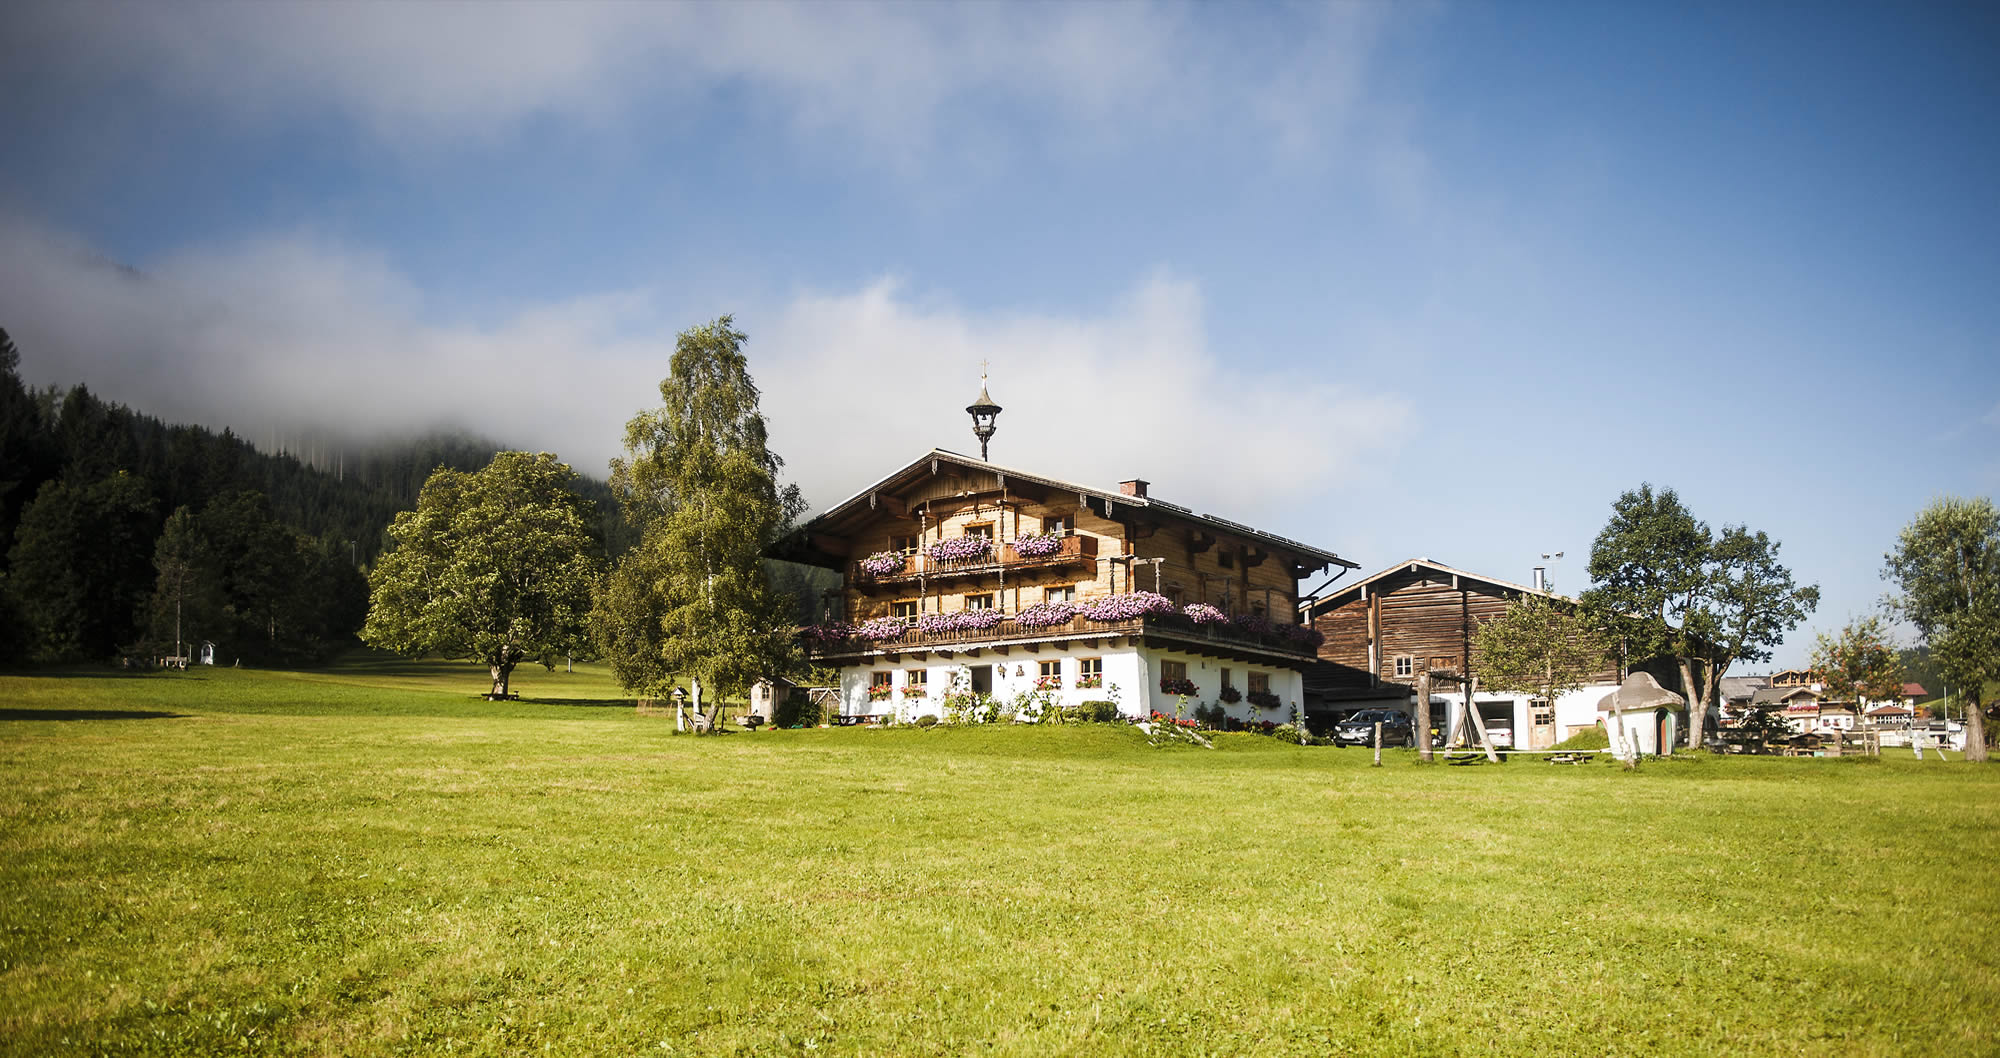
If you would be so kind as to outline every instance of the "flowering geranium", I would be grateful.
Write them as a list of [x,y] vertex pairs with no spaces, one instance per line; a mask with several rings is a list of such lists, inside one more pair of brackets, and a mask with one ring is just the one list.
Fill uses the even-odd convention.
[[802,626],[799,630],[800,638],[812,643],[836,643],[852,637],[855,633],[855,627],[845,622],[831,622],[826,624]]
[[947,614],[928,614],[918,619],[917,625],[919,632],[927,634],[937,634],[962,631],[982,631],[992,628],[1004,619],[1004,614],[995,609],[975,609]]
[[992,538],[981,535],[967,535],[938,541],[927,549],[927,553],[932,559],[940,561],[970,560],[984,558],[992,553]]
[[1102,621],[1122,621],[1153,614],[1173,614],[1176,610],[1174,604],[1164,596],[1152,592],[1141,591],[1133,593],[1106,596],[1081,605],[1081,613],[1090,619]]
[[1160,688],[1163,693],[1185,697],[1190,697],[1199,693],[1196,685],[1191,679],[1183,678],[1178,679],[1163,677],[1160,682]]
[[906,699],[927,697],[927,686],[924,684],[907,684],[903,691],[903,695]]
[[1215,606],[1204,603],[1194,603],[1183,607],[1182,613],[1197,625],[1222,624],[1229,622],[1229,616]]
[[1233,686],[1225,686],[1220,689],[1218,697],[1221,702],[1228,704],[1234,704],[1242,700],[1242,692]]
[[870,555],[859,563],[860,571],[873,577],[890,576],[904,571],[906,567],[906,558],[903,553],[895,551],[883,551]]
[[1043,675],[1036,678],[1035,689],[1039,691],[1052,690],[1060,690],[1062,686],[1062,678],[1058,675]]
[[1059,601],[1041,603],[1018,612],[1015,616],[1015,621],[1018,626],[1025,628],[1045,628],[1068,623],[1077,615],[1078,608],[1075,604]]
[[1284,624],[1277,626],[1276,631],[1281,637],[1309,651],[1317,651],[1325,640],[1324,634],[1313,626],[1300,624]]
[[1101,675],[1086,675],[1079,678],[1076,685],[1078,689],[1094,689],[1102,687],[1103,683],[1103,679]]
[[1281,704],[1276,692],[1265,691],[1251,691],[1248,695],[1248,700],[1251,705],[1258,708],[1276,708]]
[[1273,625],[1264,615],[1255,613],[1238,614],[1232,621],[1238,629],[1253,635],[1267,635],[1272,633]]
[[868,697],[871,702],[878,702],[888,700],[893,690],[889,684],[874,684],[868,688]]
[[1193,719],[1174,716],[1168,716],[1157,711],[1152,711],[1151,718],[1155,723],[1168,724],[1189,729],[1195,729],[1199,726],[1197,721]]
[[1017,537],[1013,544],[1016,554],[1023,558],[1054,556],[1061,551],[1063,536],[1059,533],[1043,533],[1041,534],[1025,534]]
[[873,641],[882,641],[901,637],[907,629],[906,623],[901,619],[893,617],[877,617],[861,624],[853,630],[853,637]]

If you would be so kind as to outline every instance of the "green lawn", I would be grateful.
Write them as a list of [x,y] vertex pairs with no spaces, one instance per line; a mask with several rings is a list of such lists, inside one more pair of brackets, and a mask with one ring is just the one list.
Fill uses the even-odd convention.
[[1518,757],[1501,766],[1419,768],[1408,754],[1297,748],[1242,734],[1213,749],[1154,749],[1126,728],[839,730],[673,737],[669,720],[636,717],[601,670],[519,673],[524,702],[484,703],[480,668],[359,659],[326,673],[0,676],[0,1053],[389,1053],[1278,1054],[1995,1054],[1999,989],[2000,769],[1934,762],[1732,758],[1561,768]]

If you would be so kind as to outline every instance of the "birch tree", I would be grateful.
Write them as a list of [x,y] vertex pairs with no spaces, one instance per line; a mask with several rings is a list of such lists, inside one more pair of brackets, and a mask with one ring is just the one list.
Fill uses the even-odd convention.
[[1965,702],[1966,760],[1984,761],[1987,756],[1983,694],[1986,683],[2000,678],[2000,514],[1991,499],[1945,497],[1930,504],[1901,532],[1896,549],[1885,556],[1885,575],[1901,589],[1888,600],[1894,612],[1914,624],[1926,642],[1937,673]]
[[724,698],[746,694],[752,683],[794,670],[798,658],[792,599],[771,586],[761,557],[805,508],[797,488],[778,483],[783,461],[769,449],[758,393],[742,349],[746,336],[726,316],[679,334],[667,377],[660,383],[661,407],[639,413],[626,426],[625,455],[612,461],[612,486],[628,520],[641,530],[641,542],[622,558],[600,592],[591,622],[599,647],[623,685],[636,694],[665,698],[682,678],[710,697],[695,717],[698,732],[718,727]]

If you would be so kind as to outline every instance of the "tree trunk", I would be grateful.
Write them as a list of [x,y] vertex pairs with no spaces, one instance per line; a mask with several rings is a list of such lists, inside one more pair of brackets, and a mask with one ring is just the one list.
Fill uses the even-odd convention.
[[[1701,730],[1706,713],[1702,686],[1695,680],[1693,664],[1690,658],[1682,657],[1676,660],[1684,692],[1687,698],[1687,711],[1690,748],[1698,748],[1700,744],[1697,732]],[[1661,746],[1660,753],[1664,756],[1672,756],[1674,746]]]
[[493,686],[488,697],[493,700],[505,700],[508,696],[511,673],[514,667],[514,663],[502,660],[488,663]]
[[1418,741],[1419,760],[1429,764],[1432,760],[1430,681],[1428,670],[1418,674],[1416,681],[1416,729],[1413,735]]
[[1965,741],[1964,760],[1971,762],[1984,762],[1988,759],[1984,721],[1984,707],[1980,700],[1979,695],[1976,693],[1970,696],[1969,708],[1965,711]]

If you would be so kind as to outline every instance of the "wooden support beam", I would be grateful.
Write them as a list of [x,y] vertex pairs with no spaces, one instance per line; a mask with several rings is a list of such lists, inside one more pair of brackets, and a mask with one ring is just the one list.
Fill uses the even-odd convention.
[[1213,547],[1216,541],[1214,536],[1202,531],[1191,529],[1186,533],[1186,542],[1188,551],[1192,554],[1198,554],[1205,553]]
[[1268,552],[1261,547],[1253,550],[1247,548],[1241,550],[1241,560],[1244,568],[1253,568],[1262,564],[1269,556]]
[[997,645],[992,648],[997,655],[1006,656],[1010,654],[1011,647],[1003,645]]
[[1040,654],[1043,644],[1035,642],[1022,644],[1024,650],[1029,653]]
[[910,652],[910,656],[917,661],[924,661],[928,659],[929,651],[918,650]]
[[977,658],[983,656],[983,649],[979,648],[971,648],[965,651],[965,652],[968,657]]

